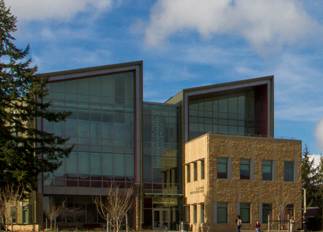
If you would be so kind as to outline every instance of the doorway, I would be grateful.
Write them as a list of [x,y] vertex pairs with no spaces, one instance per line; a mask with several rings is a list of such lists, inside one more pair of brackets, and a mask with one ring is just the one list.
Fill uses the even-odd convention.
[[168,208],[155,208],[157,209],[153,209],[153,228],[154,230],[161,229],[170,228],[170,209]]

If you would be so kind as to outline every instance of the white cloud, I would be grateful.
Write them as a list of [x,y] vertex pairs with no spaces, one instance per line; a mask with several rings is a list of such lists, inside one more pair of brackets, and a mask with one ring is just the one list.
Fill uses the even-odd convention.
[[190,0],[159,0],[154,6],[151,11],[150,20],[146,29],[145,36],[146,42],[150,45],[154,46],[158,45],[172,35],[187,30],[192,31],[196,31],[203,37],[210,37],[219,34],[237,34],[241,36],[251,43],[258,51],[271,50],[287,45],[298,43],[300,39],[305,38],[312,33],[316,33],[323,28],[309,16],[298,1],[294,0],[245,0],[241,1],[227,0],[206,0],[202,1]]
[[310,160],[313,160],[314,162],[314,167],[318,167],[320,163],[320,160],[323,156],[322,156],[318,154],[311,154],[313,155],[309,155]]
[[323,108],[322,104],[323,98],[321,92],[321,87],[323,84],[323,75],[319,67],[314,61],[318,59],[314,55],[306,54],[284,53],[277,61],[272,70],[275,75],[275,98],[277,99],[275,109],[275,113],[278,119],[297,121],[310,121],[314,122],[320,119],[323,114]]
[[321,119],[317,125],[316,130],[316,137],[318,145],[323,152],[323,119]]
[[6,4],[12,9],[13,14],[17,16],[19,20],[24,21],[28,21],[50,19],[67,20],[73,17],[78,13],[86,11],[92,9],[96,12],[100,11],[105,10],[111,7],[113,0],[5,0]]

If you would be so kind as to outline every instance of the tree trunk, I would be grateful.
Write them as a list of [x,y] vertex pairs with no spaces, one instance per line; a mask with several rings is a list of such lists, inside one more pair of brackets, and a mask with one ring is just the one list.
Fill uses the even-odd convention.
[[7,217],[3,216],[3,220],[5,229],[5,232],[7,232],[8,231],[7,226],[6,218]]
[[106,218],[106,232],[109,232],[109,217],[107,213]]

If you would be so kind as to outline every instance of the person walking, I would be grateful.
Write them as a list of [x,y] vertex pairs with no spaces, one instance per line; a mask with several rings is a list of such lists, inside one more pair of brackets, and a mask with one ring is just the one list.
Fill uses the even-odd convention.
[[261,225],[259,221],[257,219],[255,227],[256,231],[257,232],[261,232]]
[[240,232],[242,224],[242,221],[240,215],[238,215],[236,219],[236,224],[237,232]]
[[295,222],[294,218],[292,216],[289,221],[289,232],[293,232],[293,226]]

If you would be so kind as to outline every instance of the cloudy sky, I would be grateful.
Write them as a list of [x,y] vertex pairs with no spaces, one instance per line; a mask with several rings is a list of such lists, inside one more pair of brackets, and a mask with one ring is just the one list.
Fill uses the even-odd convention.
[[146,101],[162,101],[173,95],[182,88],[269,75],[275,75],[275,129],[276,137],[295,138],[301,139],[309,147],[310,151],[317,154],[323,151],[323,1],[293,0],[200,0],[54,0],[4,0],[18,18],[17,42],[20,46],[31,45],[31,55],[40,72],[70,69],[138,60],[144,60],[144,96]]

